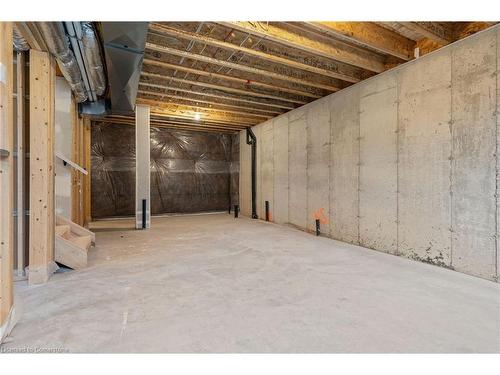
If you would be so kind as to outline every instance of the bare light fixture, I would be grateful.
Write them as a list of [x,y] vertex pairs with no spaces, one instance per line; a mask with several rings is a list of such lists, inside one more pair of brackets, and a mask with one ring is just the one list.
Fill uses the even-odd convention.
[[201,114],[197,112],[194,114],[194,119],[197,121],[201,119]]

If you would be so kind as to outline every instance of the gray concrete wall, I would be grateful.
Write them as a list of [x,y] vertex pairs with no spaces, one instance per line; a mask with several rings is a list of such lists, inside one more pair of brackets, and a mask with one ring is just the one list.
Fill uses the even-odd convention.
[[[289,224],[304,230],[313,231],[316,217],[321,219],[321,234],[343,241],[445,267],[491,280],[499,280],[500,259],[497,240],[500,229],[498,214],[499,159],[498,150],[499,103],[500,25],[455,43],[442,49],[254,127],[258,144],[257,167],[257,201],[259,219],[264,219],[264,201],[270,201],[271,221],[282,224]],[[251,212],[250,147],[243,141],[246,134],[242,132],[240,187],[242,214],[249,216]]]

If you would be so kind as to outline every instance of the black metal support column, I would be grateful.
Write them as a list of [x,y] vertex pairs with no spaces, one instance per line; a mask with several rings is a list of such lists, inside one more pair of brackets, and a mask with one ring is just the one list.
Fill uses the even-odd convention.
[[270,220],[269,215],[269,201],[265,201],[265,220],[268,221]]
[[318,219],[316,219],[316,236],[319,236],[320,234],[320,220]]
[[234,205],[234,217],[237,218],[238,218],[239,210],[239,205]]
[[256,162],[256,155],[257,141],[256,137],[251,128],[246,129],[247,140],[247,144],[251,145],[251,170],[252,176],[251,174],[252,192],[252,219],[258,219],[257,213],[256,206],[256,167],[257,169]]

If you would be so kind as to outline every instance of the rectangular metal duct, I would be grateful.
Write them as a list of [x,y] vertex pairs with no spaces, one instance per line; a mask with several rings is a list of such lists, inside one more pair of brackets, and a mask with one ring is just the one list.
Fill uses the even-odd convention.
[[111,113],[126,113],[134,110],[135,101],[141,72],[145,46],[148,29],[148,22],[102,22],[102,32],[111,98]]

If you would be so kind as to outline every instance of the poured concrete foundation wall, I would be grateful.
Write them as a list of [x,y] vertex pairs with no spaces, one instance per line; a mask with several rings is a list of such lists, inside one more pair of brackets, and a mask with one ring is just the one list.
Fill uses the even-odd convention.
[[[264,219],[265,201],[269,201],[272,222],[290,224],[304,230],[314,231],[316,218],[321,221],[321,233],[335,239],[434,264],[491,280],[498,280],[500,269],[497,238],[499,233],[498,206],[498,121],[499,105],[500,28],[498,26],[455,43],[442,49],[254,127],[257,143],[257,206],[259,218]],[[240,204],[243,215],[251,216],[251,149],[246,143],[246,132],[241,132]]]

